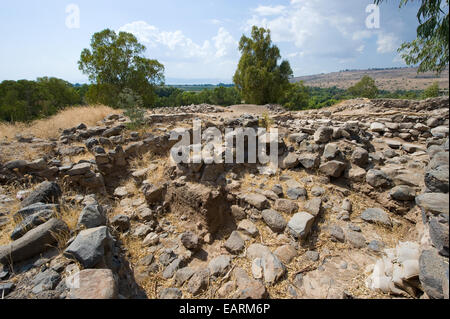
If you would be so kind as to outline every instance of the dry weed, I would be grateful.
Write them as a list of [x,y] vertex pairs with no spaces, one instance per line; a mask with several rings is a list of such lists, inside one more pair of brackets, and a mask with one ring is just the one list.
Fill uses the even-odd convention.
[[80,106],[67,108],[53,116],[48,118],[39,120],[29,123],[17,123],[13,124],[9,123],[0,123],[0,138],[12,139],[17,135],[29,136],[30,135],[40,138],[48,139],[51,138],[57,138],[62,130],[75,126],[81,123],[83,123],[88,126],[94,126],[99,121],[103,119],[108,115],[122,113],[122,111],[113,109],[107,106],[101,105],[96,105],[92,106]]

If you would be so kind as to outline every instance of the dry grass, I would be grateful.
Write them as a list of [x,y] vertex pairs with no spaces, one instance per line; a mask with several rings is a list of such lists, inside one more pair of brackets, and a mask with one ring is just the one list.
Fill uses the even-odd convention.
[[0,138],[12,139],[18,134],[26,136],[31,135],[40,138],[57,138],[59,135],[61,130],[76,126],[81,123],[83,123],[88,126],[92,126],[110,114],[118,114],[122,112],[103,105],[95,105],[93,106],[83,106],[67,108],[55,115],[49,118],[35,121],[29,124],[21,123],[10,124],[8,123],[0,123]]
[[[137,238],[132,236],[128,234],[120,234],[120,240],[123,246],[126,250],[129,256],[128,260],[133,268],[138,264],[139,260],[148,255],[147,251],[142,245],[142,239]],[[164,284],[165,286],[168,282],[168,280],[162,278],[159,273],[150,273],[148,277],[142,278],[138,281],[139,286],[144,289],[149,299],[157,299],[157,289]]]
[[137,157],[130,161],[130,166],[132,170],[139,170],[147,168],[149,169],[146,174],[144,179],[153,184],[157,184],[162,181],[166,179],[165,172],[166,174],[166,164],[170,160],[166,157],[161,156],[157,156],[150,152],[149,152]]
[[57,214],[57,217],[61,219],[66,223],[70,230],[74,230],[76,227],[78,222],[78,218],[80,213],[82,209],[82,207],[77,205],[75,206],[70,207],[68,206],[62,205],[60,213]]

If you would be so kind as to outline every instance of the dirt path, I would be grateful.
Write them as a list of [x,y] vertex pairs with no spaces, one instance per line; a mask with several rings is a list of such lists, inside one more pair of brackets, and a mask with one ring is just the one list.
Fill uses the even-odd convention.
[[220,115],[226,118],[232,118],[239,117],[244,114],[261,115],[266,112],[268,112],[268,110],[266,106],[250,104],[244,104],[240,105],[234,105],[227,107],[221,107],[224,111],[224,113],[220,113]]

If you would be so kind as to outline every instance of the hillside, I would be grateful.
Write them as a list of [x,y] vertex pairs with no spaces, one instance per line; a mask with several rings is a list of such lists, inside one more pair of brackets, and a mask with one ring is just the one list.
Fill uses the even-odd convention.
[[335,86],[339,88],[346,89],[356,83],[365,75],[374,78],[379,89],[392,91],[399,90],[422,90],[431,85],[434,81],[438,81],[441,89],[449,89],[449,72],[448,68],[438,77],[430,72],[421,74],[417,74],[417,68],[400,68],[398,69],[366,70],[353,70],[338,72],[297,77],[293,79],[295,82],[304,81],[306,86],[320,87],[325,88]]

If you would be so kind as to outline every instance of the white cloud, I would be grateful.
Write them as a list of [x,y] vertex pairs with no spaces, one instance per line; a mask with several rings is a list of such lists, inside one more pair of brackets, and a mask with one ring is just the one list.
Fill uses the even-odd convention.
[[156,27],[148,24],[144,21],[137,21],[125,25],[120,28],[119,31],[125,31],[134,34],[138,39],[146,44],[150,44],[150,46],[154,48],[161,45],[167,47],[171,51],[177,51],[177,53],[186,58],[200,57],[203,58],[210,54],[211,46],[208,40],[206,40],[201,44],[197,44],[191,39],[185,36],[181,30],[173,31],[161,31]]
[[357,52],[362,53],[364,51],[365,45],[362,45],[356,49]]
[[222,21],[218,19],[209,19],[208,22],[215,25],[219,25],[222,24]]
[[373,33],[371,31],[367,30],[360,30],[353,33],[352,38],[354,40],[361,40],[366,39],[372,37]]
[[182,77],[191,78],[193,73],[198,77],[217,77],[230,78],[237,62],[238,56],[238,43],[233,37],[224,27],[220,27],[216,35],[210,39],[207,39],[200,43],[196,42],[184,34],[181,30],[169,31],[161,30],[157,27],[149,24],[144,21],[135,21],[122,26],[119,31],[129,32],[135,35],[139,41],[148,46],[151,50],[151,56],[165,62],[166,72],[166,76],[171,77]]
[[286,7],[281,5],[275,6],[264,6],[260,5],[256,9],[252,10],[257,14],[261,16],[269,16],[278,15],[284,13]]
[[396,51],[399,46],[399,41],[397,37],[393,34],[391,33],[387,34],[383,32],[379,32],[381,33],[378,33],[377,48],[377,52],[380,53],[391,53],[395,51]]
[[225,28],[221,27],[218,32],[218,34],[214,37],[213,38],[214,45],[216,49],[216,54],[214,55],[218,58],[224,57],[225,56],[232,52],[233,50],[237,51],[237,48],[238,44],[228,31]]
[[[347,10],[352,5],[319,0],[291,0],[289,6],[283,8],[267,7],[260,6],[252,10],[253,14],[247,21],[243,31],[248,32],[253,25],[270,29],[273,41],[277,43],[285,43],[293,46],[302,51],[302,57],[319,57],[331,59],[336,62],[352,58],[363,50],[364,39],[371,37],[371,33],[364,29],[364,17],[358,19],[354,17],[354,12]],[[296,57],[287,55],[290,59]],[[366,12],[362,8],[361,13]]]

